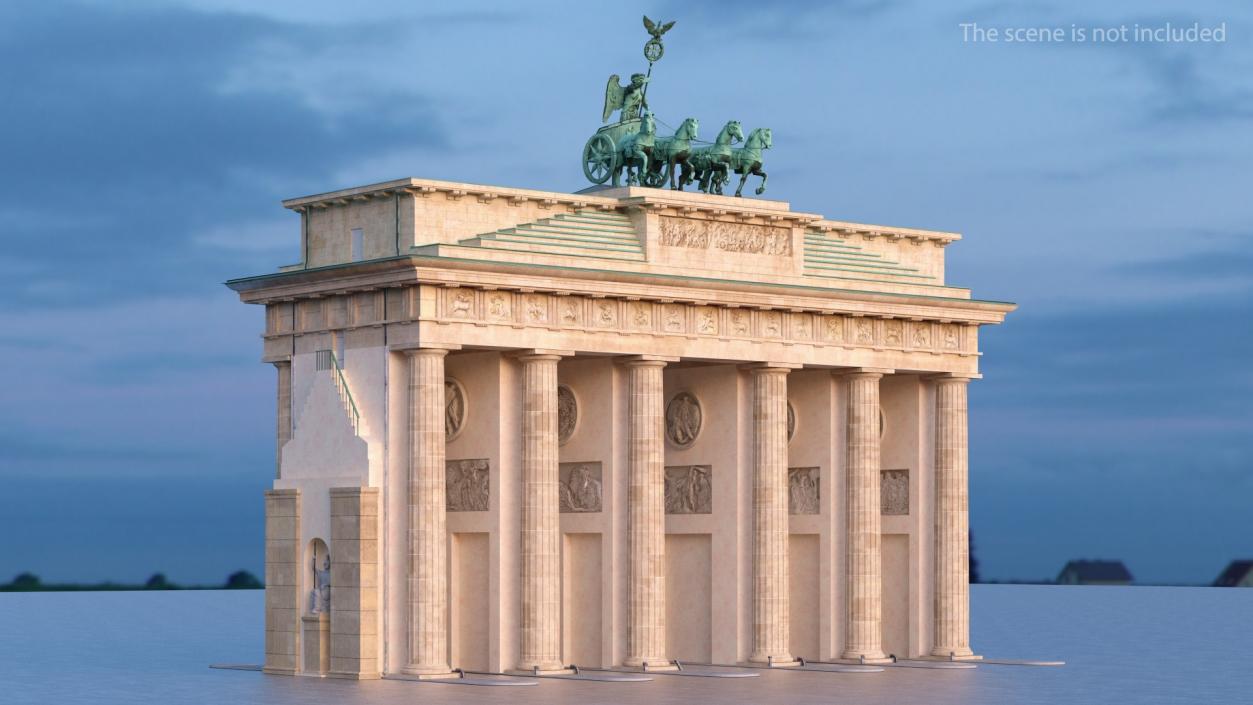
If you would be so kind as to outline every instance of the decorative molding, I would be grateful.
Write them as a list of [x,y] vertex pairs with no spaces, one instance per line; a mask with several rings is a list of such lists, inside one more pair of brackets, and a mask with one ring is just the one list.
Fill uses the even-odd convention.
[[446,510],[450,512],[477,511],[488,511],[490,507],[490,465],[488,459],[446,460]]
[[703,409],[698,399],[689,392],[684,391],[677,394],[667,403],[665,411],[666,436],[668,441],[677,448],[687,448],[693,445],[700,433],[703,425]]
[[559,464],[559,483],[560,513],[588,513],[601,512],[603,505],[603,487],[602,466],[601,462],[574,462]]
[[789,515],[811,515],[820,513],[820,467],[795,467],[788,469],[789,491]]
[[890,469],[881,471],[881,515],[908,515],[910,511],[909,480],[909,469]]
[[712,474],[710,465],[684,465],[682,466],[666,466],[664,470],[665,500],[665,513],[670,514],[712,514]]

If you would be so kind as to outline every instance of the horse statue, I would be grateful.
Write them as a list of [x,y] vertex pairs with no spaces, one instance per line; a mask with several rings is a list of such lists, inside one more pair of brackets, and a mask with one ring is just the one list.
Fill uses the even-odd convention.
[[683,184],[678,178],[678,170],[681,165],[685,171],[689,168],[688,161],[692,152],[691,142],[698,137],[699,124],[695,118],[686,118],[680,125],[673,136],[656,139],[652,155],[649,176],[655,177],[650,179],[646,178],[646,185],[659,186],[663,185],[668,174],[671,190],[681,190]]
[[696,148],[688,160],[691,168],[684,170],[682,184],[690,183],[694,176],[698,183],[699,190],[705,193],[723,194],[723,186],[729,179],[728,173],[732,157],[732,145],[743,140],[744,136],[740,121],[733,120],[726,123],[716,138],[714,144]]
[[[650,158],[654,151],[656,132],[656,123],[651,111],[645,110],[641,118],[639,131],[625,137],[620,145],[619,169],[625,168],[627,173],[627,185],[636,185],[641,182],[641,178],[649,172],[650,166]],[[618,183],[619,174],[614,174],[614,184]]]
[[759,196],[766,191],[767,174],[762,169],[763,150],[772,148],[772,133],[770,128],[756,128],[748,135],[743,148],[732,148],[731,166],[734,172],[742,175],[735,196],[740,197],[746,180],[750,174],[760,176],[763,180],[755,192]]

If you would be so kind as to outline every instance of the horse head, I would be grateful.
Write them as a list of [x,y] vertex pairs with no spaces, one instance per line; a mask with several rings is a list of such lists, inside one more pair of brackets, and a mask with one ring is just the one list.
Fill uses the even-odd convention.
[[755,128],[750,134],[746,142],[746,147],[753,148],[768,149],[772,147],[772,132],[771,128]]
[[674,136],[675,140],[692,140],[697,138],[698,134],[699,124],[697,119],[688,117],[681,123]]
[[656,131],[656,123],[651,111],[645,111],[642,117],[640,127],[639,134],[644,135],[655,135]]
[[742,141],[744,138],[740,121],[736,120],[728,121],[720,133],[717,142],[720,144],[724,143],[733,144]]

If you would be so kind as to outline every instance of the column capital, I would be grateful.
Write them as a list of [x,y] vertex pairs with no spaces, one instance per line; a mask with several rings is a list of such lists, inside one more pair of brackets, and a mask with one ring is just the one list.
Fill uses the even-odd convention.
[[522,361],[543,360],[559,360],[564,357],[573,357],[576,353],[571,350],[545,349],[524,349],[512,351],[505,355]]
[[748,371],[755,374],[765,372],[779,372],[786,373],[796,369],[800,369],[804,366],[799,363],[775,362],[764,361],[739,365],[739,369]]
[[946,382],[967,383],[973,380],[982,379],[982,374],[978,373],[939,373],[925,376],[924,379],[935,382]]
[[396,344],[389,346],[389,351],[403,353],[410,356],[419,355],[433,355],[444,356],[449,352],[461,349],[461,345],[457,344],[427,343],[409,343],[405,344]]
[[848,377],[877,378],[893,374],[897,371],[891,368],[860,367],[833,369],[832,374],[838,377]]
[[624,356],[614,359],[619,364],[630,367],[663,367],[670,363],[678,362],[681,358],[671,356],[651,355],[643,354],[641,355]]

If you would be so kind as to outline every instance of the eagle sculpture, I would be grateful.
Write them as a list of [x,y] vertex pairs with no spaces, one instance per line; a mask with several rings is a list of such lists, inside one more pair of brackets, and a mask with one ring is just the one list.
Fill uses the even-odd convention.
[[643,23],[645,28],[654,39],[660,40],[663,35],[674,26],[675,21],[673,21],[660,25],[649,18],[645,15],[643,18]]

